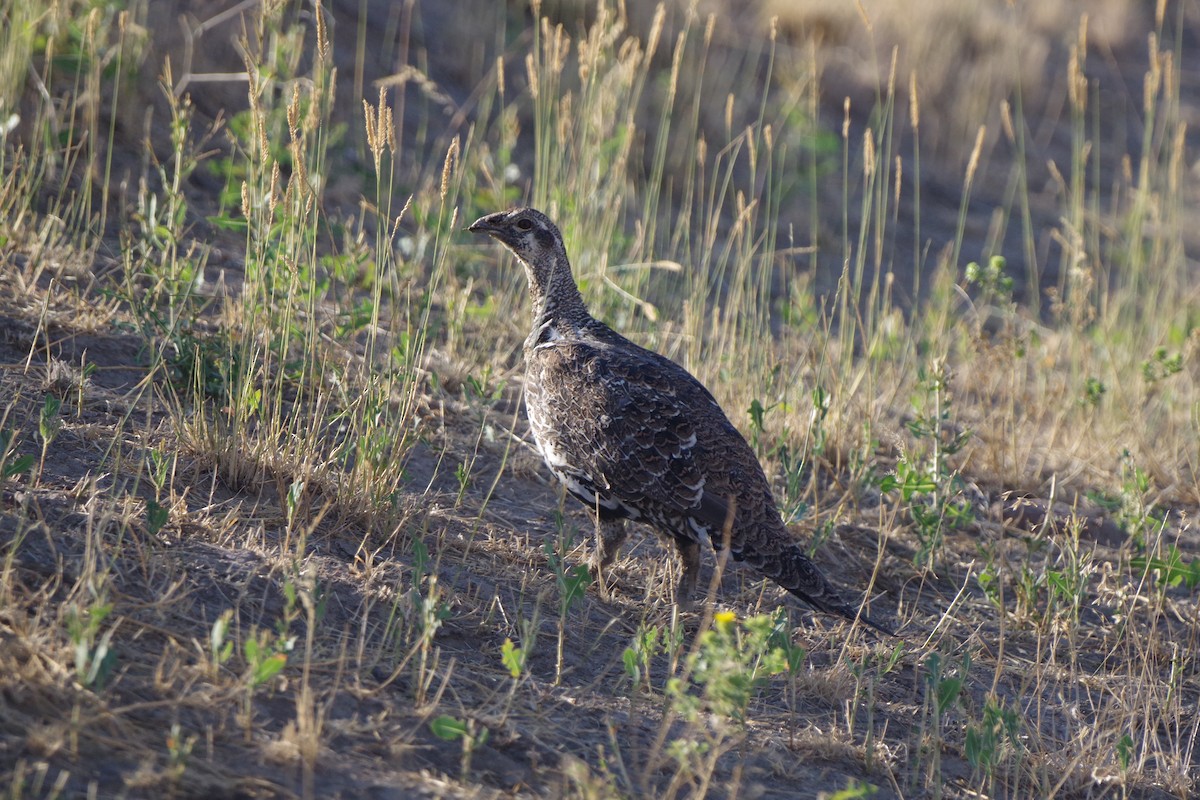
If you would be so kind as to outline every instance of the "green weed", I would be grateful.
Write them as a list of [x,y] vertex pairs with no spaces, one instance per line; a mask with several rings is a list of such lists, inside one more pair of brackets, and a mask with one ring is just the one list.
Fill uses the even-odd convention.
[[66,620],[67,632],[73,646],[75,674],[80,683],[97,691],[103,689],[114,672],[117,661],[117,654],[112,641],[116,629],[115,625],[104,626],[114,608],[113,603],[98,600],[84,607],[73,607],[68,610]]

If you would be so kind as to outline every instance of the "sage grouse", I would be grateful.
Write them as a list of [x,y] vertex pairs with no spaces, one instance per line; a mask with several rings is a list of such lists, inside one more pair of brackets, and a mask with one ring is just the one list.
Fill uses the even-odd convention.
[[524,266],[534,309],[533,329],[524,344],[527,414],[536,445],[550,470],[589,509],[597,534],[591,571],[600,582],[625,538],[625,520],[644,521],[674,541],[682,560],[683,574],[676,600],[687,605],[696,587],[703,544],[721,547],[727,531],[731,554],[815,608],[889,632],[841,600],[784,526],[762,469],[753,452],[705,387],[678,364],[633,343],[589,315],[576,286],[560,231],[546,215],[529,207],[486,215],[469,226],[469,231],[488,234],[509,249]]

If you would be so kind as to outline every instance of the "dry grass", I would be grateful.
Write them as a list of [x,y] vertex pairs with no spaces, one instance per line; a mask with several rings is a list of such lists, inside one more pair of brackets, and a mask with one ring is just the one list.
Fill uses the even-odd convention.
[[[760,5],[779,24],[730,32],[679,4],[627,18],[616,4],[549,3],[535,26],[520,9],[481,3],[462,25],[496,38],[451,48],[441,4],[405,4],[368,23],[316,6],[270,3],[192,24],[186,62],[160,68],[165,37],[132,12],[68,3],[0,7],[0,125],[25,75],[19,122],[0,152],[0,766],[8,796],[605,796],[1190,797],[1200,776],[1197,591],[1200,587],[1200,341],[1188,158],[1194,8],[1162,5],[1158,16],[1113,0],[1082,26],[1073,4],[938,6],[931,20],[889,3],[842,6]],[[807,613],[732,565],[703,613],[680,616],[668,600],[676,566],[651,535],[618,561],[610,599],[579,586],[586,519],[547,482],[522,420],[519,351],[526,313],[521,270],[459,234],[475,215],[527,199],[561,222],[587,302],[618,329],[685,364],[708,384],[759,452],[789,519],[836,581],[903,628],[895,642]],[[1110,100],[1108,78],[1137,71],[1143,92],[1129,108]],[[819,75],[855,98],[844,124]],[[235,41],[241,64],[221,63],[217,40]],[[130,134],[131,96],[153,108]],[[846,51],[870,71],[844,71]]]

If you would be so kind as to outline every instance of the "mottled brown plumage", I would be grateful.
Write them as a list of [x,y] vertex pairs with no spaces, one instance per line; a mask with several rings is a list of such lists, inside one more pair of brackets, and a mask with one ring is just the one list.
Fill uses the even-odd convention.
[[721,548],[727,529],[731,554],[818,610],[863,622],[891,633],[841,600],[783,524],[762,469],[750,447],[705,387],[681,366],[626,339],[589,315],[578,291],[559,230],[542,212],[522,208],[488,215],[471,224],[469,230],[490,235],[512,251],[525,268],[534,310],[534,327],[525,342],[527,412],[534,439],[548,467],[589,510],[597,527],[593,571],[600,581],[625,537],[625,520],[644,521],[675,542],[684,566],[676,597],[685,604],[695,592],[703,544]]

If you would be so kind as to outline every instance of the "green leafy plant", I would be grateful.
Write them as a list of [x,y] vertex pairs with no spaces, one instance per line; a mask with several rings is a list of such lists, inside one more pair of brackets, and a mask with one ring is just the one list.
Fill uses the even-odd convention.
[[14,432],[7,428],[0,427],[0,479],[5,479],[29,472],[33,467],[35,458],[30,454],[17,454],[16,449],[18,441]]
[[253,631],[243,643],[243,655],[246,665],[245,681],[250,694],[254,689],[267,683],[273,678],[287,665],[288,655],[294,646],[294,639],[282,639],[274,635],[268,630]]
[[441,715],[431,720],[429,724],[431,732],[437,737],[447,741],[462,741],[462,753],[460,763],[460,776],[462,780],[469,780],[472,758],[476,749],[486,743],[490,735],[489,729],[472,718],[462,720],[446,715]]
[[506,638],[501,647],[501,659],[502,663],[509,673],[512,679],[516,681],[520,678],[524,671],[526,662],[526,651],[522,648],[515,646],[510,638]]
[[116,629],[115,625],[104,629],[104,624],[114,609],[112,602],[95,602],[83,608],[73,607],[67,611],[67,631],[73,647],[76,677],[82,685],[98,690],[104,687],[115,669],[117,655],[112,646],[112,638]]
[[622,654],[622,661],[626,676],[630,680],[630,698],[635,700],[641,689],[651,685],[651,665],[654,657],[662,648],[662,628],[641,623],[631,645],[625,648]]
[[1154,532],[1162,527],[1165,517],[1164,511],[1153,503],[1150,498],[1154,493],[1154,482],[1150,474],[1138,464],[1133,455],[1127,449],[1122,451],[1118,466],[1121,487],[1117,498],[1103,498],[1101,503],[1114,512],[1117,519],[1129,533],[1136,548],[1143,551],[1152,537]]
[[976,262],[968,263],[965,270],[965,277],[967,285],[975,285],[980,287],[984,301],[1005,300],[1011,300],[1014,284],[1013,278],[1006,273],[1007,262],[1003,256],[994,255],[982,266]]
[[556,685],[561,682],[566,621],[572,607],[585,596],[587,588],[593,583],[591,573],[587,566],[580,564],[573,567],[568,566],[566,556],[571,548],[574,536],[572,531],[567,525],[560,510],[556,514],[556,523],[558,534],[554,540],[545,542],[543,548],[549,566],[554,574],[558,593],[558,630],[556,654]]
[[965,483],[950,459],[965,447],[972,435],[970,430],[958,428],[951,419],[952,399],[949,389],[950,371],[944,359],[935,359],[929,369],[922,367],[919,373],[920,393],[914,403],[915,418],[907,423],[908,431],[923,448],[916,454],[905,454],[897,464],[895,475],[885,475],[880,481],[880,489],[886,493],[898,493],[913,522],[920,545],[914,559],[917,565],[929,565],[940,551],[946,531],[963,528],[975,519],[973,509],[963,495]]
[[305,490],[308,482],[302,479],[298,479],[291,482],[288,486],[285,499],[285,503],[287,523],[288,529],[292,528],[296,520],[297,516],[303,508],[303,501]]
[[419,704],[423,704],[434,676],[430,668],[434,660],[434,639],[443,624],[451,615],[451,611],[444,601],[436,575],[430,575],[424,580],[425,590],[421,591],[420,584],[414,585],[408,594],[412,626],[416,634],[416,648],[418,655],[414,665],[415,700]]
[[782,655],[784,666],[783,672],[787,680],[786,696],[789,715],[789,743],[794,743],[795,729],[795,719],[798,695],[797,679],[806,661],[808,653],[804,647],[793,642],[791,621],[786,611],[780,607],[773,616],[773,627],[767,642],[769,648]]
[[170,511],[168,507],[162,506],[153,500],[146,500],[146,522],[147,532],[152,536],[156,535],[168,521]]
[[862,800],[865,798],[871,797],[878,793],[880,787],[865,781],[851,780],[846,787],[831,794],[822,793],[818,796],[820,800]]
[[1081,402],[1087,407],[1098,408],[1107,391],[1107,386],[1097,378],[1093,376],[1088,376],[1085,380],[1083,395]]
[[[280,637],[268,629],[257,629],[253,629],[242,644],[242,654],[245,666],[242,676],[242,722],[248,737],[253,727],[253,698],[259,688],[271,682],[288,664],[289,655],[295,647],[295,637]],[[214,649],[214,653],[221,652]]]
[[459,463],[455,470],[454,475],[458,484],[458,494],[456,500],[456,505],[461,505],[463,499],[471,485],[471,472],[470,467],[465,461]]
[[147,453],[146,458],[147,476],[155,490],[156,499],[160,499],[166,487],[174,467],[175,458],[162,450],[154,448]]
[[228,661],[234,652],[234,641],[228,638],[229,626],[234,614],[233,609],[227,609],[220,614],[211,627],[209,637],[209,672],[212,677],[216,677],[220,667]]
[[[696,645],[685,664],[685,678],[671,678],[666,685],[674,708],[686,719],[694,719],[702,709],[738,723],[744,723],[751,699],[768,677],[788,670],[790,666],[789,652],[777,644],[780,640],[775,619],[768,615],[753,616],[740,621],[732,610],[716,613],[711,627],[700,634]],[[689,691],[689,684],[699,688],[699,696]],[[792,651],[802,661],[802,651]]]
[[1171,353],[1164,347],[1157,347],[1149,358],[1144,360],[1141,365],[1142,377],[1147,384],[1154,384],[1162,382],[1168,378],[1181,372],[1183,368],[1183,354],[1179,352]]
[[43,471],[48,449],[62,428],[62,421],[59,415],[62,403],[61,399],[53,395],[46,395],[39,413],[39,432],[42,442],[41,454],[38,467],[38,473],[39,481]]
[[1135,744],[1131,736],[1126,733],[1116,742],[1115,751],[1118,765],[1123,775],[1128,773],[1135,750]]
[[765,427],[767,414],[779,404],[773,404],[764,406],[759,399],[755,398],[751,402],[747,412],[750,418],[750,446],[761,459],[764,454],[763,450],[765,437]]
[[[741,620],[731,610],[714,613],[711,625],[700,632],[683,662],[681,672],[666,681],[665,692],[670,713],[662,725],[648,764],[653,765],[661,748],[675,764],[675,773],[669,791],[674,791],[686,781],[697,781],[702,787],[715,768],[716,762],[731,740],[736,741],[743,735],[751,701],[770,676],[786,672],[803,661],[803,650],[784,645],[777,618],[771,615],[758,615]],[[676,719],[685,722],[685,729],[667,741],[668,732]]]
[[989,697],[985,702],[982,719],[967,725],[963,749],[972,768],[990,787],[993,783],[994,773],[1001,762],[1020,749],[1021,720],[1017,712],[995,698]]
[[1155,557],[1144,554],[1135,555],[1130,560],[1130,564],[1134,571],[1141,574],[1156,573],[1160,581],[1167,586],[1174,587],[1182,585],[1191,590],[1195,590],[1200,584],[1200,558],[1186,559],[1176,546],[1168,545],[1163,556]]
[[971,665],[970,655],[966,653],[957,669],[946,666],[941,653],[930,653],[924,663],[925,695],[922,707],[919,735],[919,752],[923,761],[926,785],[932,788],[935,796],[940,796],[942,784],[941,761],[949,715],[959,702]]
[[168,755],[168,773],[173,781],[178,782],[183,776],[186,771],[191,754],[198,737],[193,734],[184,736],[181,724],[175,721],[171,726],[166,743]]
[[1003,596],[1003,581],[1000,564],[993,549],[985,546],[980,549],[985,562],[976,574],[976,583],[982,591],[987,599],[997,611],[1004,613]]

